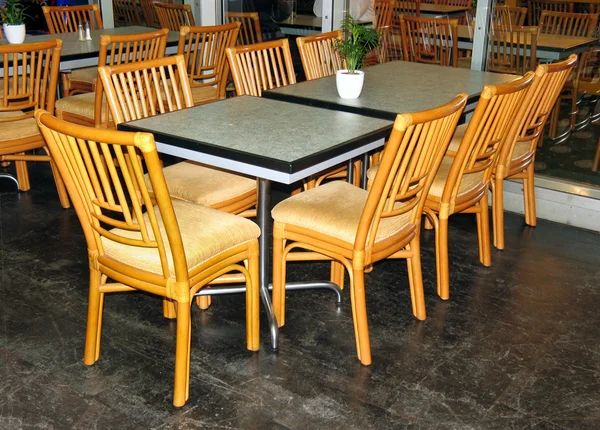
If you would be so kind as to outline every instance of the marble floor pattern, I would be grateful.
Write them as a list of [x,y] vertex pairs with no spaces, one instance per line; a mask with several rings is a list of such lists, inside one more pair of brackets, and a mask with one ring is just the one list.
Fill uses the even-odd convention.
[[[7,180],[0,179],[0,429],[443,429],[600,429],[600,234],[539,220],[537,228],[526,227],[521,216],[507,214],[506,250],[492,252],[492,268],[479,265],[474,216],[453,216],[450,222],[451,300],[442,302],[435,293],[434,238],[430,231],[423,234],[423,263],[428,319],[422,323],[411,316],[405,261],[387,261],[376,265],[366,280],[373,364],[364,368],[356,359],[348,293],[339,309],[328,291],[288,293],[287,325],[282,329],[280,353],[271,353],[264,317],[260,353],[246,351],[243,296],[217,296],[208,312],[193,307],[190,401],[180,410],[172,406],[174,323],[162,318],[160,299],[139,292],[106,296],[101,357],[91,368],[83,365],[88,273],[84,238],[74,211],[61,209],[47,165],[34,165],[31,171],[32,191],[19,194]],[[292,267],[289,279],[317,279],[329,275],[325,264],[300,264]]]

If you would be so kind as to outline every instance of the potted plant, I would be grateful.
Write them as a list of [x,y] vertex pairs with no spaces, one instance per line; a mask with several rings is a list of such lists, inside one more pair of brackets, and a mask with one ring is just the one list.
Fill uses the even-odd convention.
[[18,44],[23,43],[25,36],[25,25],[24,20],[26,16],[24,7],[20,0],[7,0],[5,9],[0,11],[0,18],[3,23],[3,31],[5,36],[9,43],[14,44]]
[[364,79],[364,72],[359,70],[363,65],[365,56],[379,45],[380,34],[373,28],[356,22],[351,15],[347,15],[341,24],[341,28],[346,34],[346,38],[342,40],[336,40],[336,48],[339,54],[346,62],[348,68],[336,71],[336,84],[339,96],[342,98],[353,99],[358,98],[362,90]]

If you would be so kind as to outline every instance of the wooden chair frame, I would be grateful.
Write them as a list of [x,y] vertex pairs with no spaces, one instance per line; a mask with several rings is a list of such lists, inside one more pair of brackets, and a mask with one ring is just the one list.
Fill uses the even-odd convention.
[[514,26],[509,30],[505,30],[501,27],[496,27],[489,38],[489,58],[487,64],[487,70],[494,72],[524,75],[528,71],[534,71],[537,63],[537,47],[538,27],[518,27]]
[[141,25],[142,21],[138,7],[138,0],[113,0],[113,10],[115,26],[126,26]]
[[396,0],[394,4],[393,16],[391,25],[399,25],[399,20],[401,15],[408,15],[420,17],[420,7],[422,2],[418,0],[414,1],[408,0]]
[[[145,22],[147,26],[157,28],[161,28],[156,11],[153,4],[159,1],[153,0],[140,0],[141,5]],[[159,2],[164,3],[173,4],[173,0],[162,0]]]
[[436,18],[425,18],[402,15],[400,19],[403,55],[405,61],[418,62],[456,67],[458,67],[458,20],[454,19]]
[[[190,305],[196,292],[223,275],[233,273],[242,277],[246,285],[246,321],[247,349],[254,351],[259,349],[258,241],[254,239],[231,246],[192,267],[188,267],[184,246],[186,242],[180,230],[174,206],[169,196],[153,137],[150,133],[129,133],[110,130],[99,130],[63,122],[42,111],[38,111],[36,117],[60,171],[64,178],[86,238],[90,273],[88,312],[84,358],[85,365],[92,365],[99,359],[101,338],[104,297],[106,293],[133,291],[137,290],[156,295],[174,304],[177,321],[173,405],[181,407],[189,399],[191,326]],[[133,249],[156,250],[162,273],[124,263],[109,247],[127,245]],[[141,164],[135,161],[141,155],[154,188],[154,202],[148,193]],[[166,68],[166,75],[173,75]],[[181,209],[191,209],[180,205]]]
[[178,4],[154,3],[155,10],[160,24],[161,28],[167,28],[171,31],[179,31],[182,26],[188,26],[192,27],[196,25],[194,19],[193,13],[190,5],[186,4]]
[[[350,279],[350,293],[357,354],[362,364],[368,365],[372,362],[366,309],[364,269],[373,263],[385,258],[406,258],[408,263],[410,287],[413,314],[420,320],[426,317],[420,258],[420,226],[423,207],[427,193],[466,103],[467,94],[460,94],[447,104],[428,111],[398,115],[384,152],[379,171],[369,192],[357,228],[353,243],[302,226],[280,222],[278,212],[285,201],[273,209],[273,305],[279,326],[285,325],[285,301],[286,261],[332,260],[331,281],[344,288],[344,270],[348,271]],[[381,224],[389,222],[404,214],[407,218],[406,225],[394,234],[376,242],[377,232]],[[349,184],[338,181],[303,193],[290,199],[303,198],[305,202],[313,192],[321,192],[328,187]],[[290,252],[298,248],[309,251]],[[319,209],[309,205],[313,211]]]
[[44,17],[50,34],[56,34],[74,32],[78,32],[78,23],[89,22],[91,29],[99,30],[104,28],[102,19],[99,8],[97,4],[90,5],[72,6],[42,6]]
[[345,60],[341,58],[335,46],[336,40],[343,40],[342,30],[337,30],[331,32],[323,33],[305,37],[298,37],[296,40],[305,75],[307,80],[312,80],[327,76],[334,75],[338,70],[347,68]]
[[527,16],[527,7],[514,7],[503,5],[496,5],[494,12],[494,24],[496,28],[499,26],[505,30],[503,31],[511,31],[513,27],[523,27]]
[[567,36],[592,37],[597,28],[598,20],[598,14],[584,14],[574,13],[554,12],[545,10],[541,12],[538,26],[540,33]]
[[373,4],[374,11],[375,15],[375,28],[377,29],[391,25],[393,20],[395,4],[395,0],[375,0]]
[[226,12],[226,19],[228,23],[240,22],[240,32],[239,30],[237,45],[248,45],[263,42],[262,32],[258,12]]
[[[6,133],[6,129],[25,122],[33,122],[34,110],[43,109],[50,112],[54,111],[62,45],[62,40],[57,40],[24,44],[12,44],[0,45],[0,65],[2,90],[0,97],[0,135]],[[0,162],[14,161],[20,191],[27,191],[31,188],[27,166],[27,161],[45,161],[50,163],[61,204],[64,208],[68,208],[70,204],[64,184],[53,160],[49,155],[46,143],[42,135],[38,133],[0,141]],[[27,152],[41,147],[46,153],[45,155],[32,154]]]
[[545,10],[564,13],[572,13],[574,9],[573,2],[565,0],[527,0],[527,22],[529,26],[538,26],[541,13]]

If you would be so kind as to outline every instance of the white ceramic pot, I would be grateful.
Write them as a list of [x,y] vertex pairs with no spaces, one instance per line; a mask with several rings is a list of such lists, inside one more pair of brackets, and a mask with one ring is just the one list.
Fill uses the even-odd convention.
[[354,74],[347,73],[349,72],[345,69],[336,71],[336,85],[339,96],[345,99],[355,99],[359,97],[364,83],[364,71],[357,70]]
[[5,23],[3,25],[3,31],[5,36],[9,43],[14,44],[20,44],[24,42],[25,38],[25,24],[15,25],[9,25]]

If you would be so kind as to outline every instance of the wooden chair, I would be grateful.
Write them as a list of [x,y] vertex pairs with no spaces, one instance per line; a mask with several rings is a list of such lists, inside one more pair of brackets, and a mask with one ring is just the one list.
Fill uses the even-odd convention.
[[190,79],[193,100],[196,105],[218,100],[225,99],[227,80],[229,73],[229,65],[226,55],[226,48],[235,46],[240,26],[239,22],[226,25],[193,27],[185,26],[181,27],[177,54],[184,55]]
[[[46,161],[50,163],[62,207],[68,208],[70,204],[64,184],[53,160],[49,155],[47,147],[33,117],[35,109],[43,109],[53,112],[56,98],[62,41],[58,40],[26,44],[12,44],[0,45],[0,108],[0,163],[15,161],[18,186],[21,191],[28,191],[30,187],[27,165],[27,161]],[[30,150],[41,149],[45,151],[44,155],[30,154]]]
[[[104,28],[100,12],[97,3],[92,5],[72,6],[41,6],[50,34],[57,34],[73,32],[78,32],[78,23],[89,22],[91,29],[100,30]],[[65,97],[76,94],[90,92],[94,92],[97,73],[97,67],[87,67],[61,72],[62,90],[62,96]]]
[[[130,133],[85,127],[61,121],[40,110],[35,116],[66,183],[87,242],[90,277],[84,363],[91,366],[99,359],[105,294],[140,290],[171,302],[176,310],[176,340],[174,374],[173,405],[182,407],[189,398],[191,326],[191,302],[195,293],[223,275],[235,274],[246,284],[246,347],[253,352],[259,349],[259,333],[258,240],[261,231],[256,224],[246,219],[198,205],[170,199],[153,137],[150,133]],[[143,159],[154,192],[151,198],[138,155]],[[160,71],[173,78],[171,70],[165,68]]]
[[142,21],[142,17],[140,15],[140,5],[138,4],[138,0],[113,0],[113,6],[114,22],[116,27],[125,26],[132,26],[141,25]]
[[583,14],[573,13],[553,12],[545,10],[541,12],[538,26],[540,33],[556,35],[587,37],[592,37],[597,28],[598,18],[598,14]]
[[[147,26],[157,28],[161,28],[156,12],[154,4],[157,0],[140,0],[140,2],[143,13],[144,18]],[[161,0],[160,3],[166,3],[173,4],[173,0]]]
[[[98,66],[126,63],[164,57],[168,32],[165,28],[145,33],[118,35],[101,35],[98,62]],[[79,124],[106,128],[111,126],[112,122],[109,115],[109,110],[104,97],[101,83],[98,81],[94,93],[80,94],[60,99],[56,104],[56,114],[58,118]]]
[[[423,206],[430,186],[467,100],[466,94],[461,94],[447,104],[424,112],[398,115],[372,188],[367,191],[343,181],[335,181],[288,198],[273,208],[273,305],[279,326],[285,325],[286,261],[332,260],[331,280],[341,287],[344,287],[344,270],[349,271],[351,300],[357,355],[363,365],[372,364],[366,307],[364,269],[374,263],[388,257],[407,259],[413,315],[420,320],[426,319],[420,256],[420,226]],[[299,248],[302,252],[290,252]]]
[[298,37],[296,40],[305,75],[307,80],[312,80],[327,76],[333,75],[339,70],[347,67],[344,59],[341,58],[335,46],[336,40],[342,40],[343,36],[341,30],[337,30],[332,32],[323,33],[305,37]]
[[240,32],[239,30],[237,45],[248,45],[256,43],[262,43],[263,41],[258,12],[226,12],[226,19],[228,23],[240,22]]
[[181,26],[195,26],[194,16],[190,5],[186,4],[176,4],[154,3],[154,5],[161,28],[167,28],[171,31],[179,31]]
[[384,27],[380,29],[381,36],[378,49],[379,51],[379,63],[383,63],[391,61],[403,60],[401,28],[400,25],[396,25],[392,24],[391,26]]
[[422,2],[420,1],[401,0],[397,0],[394,5],[394,10],[393,15],[392,24],[399,25],[399,19],[400,15],[420,16],[420,6]]
[[527,3],[528,14],[527,19],[527,24],[530,26],[538,26],[539,21],[542,11],[546,10],[548,11],[564,13],[573,13],[573,2],[562,0],[528,0]]
[[436,4],[452,6],[459,6],[471,8],[472,6],[472,0],[436,0]]
[[462,135],[452,141],[433,182],[426,200],[424,211],[434,226],[436,237],[436,253],[437,287],[438,295],[445,300],[449,299],[449,290],[448,219],[454,213],[476,213],[480,262],[485,266],[491,266],[488,194],[491,179],[497,156],[509,134],[510,127],[517,118],[518,110],[533,79],[534,72],[528,72],[525,76],[503,85],[484,87],[472,117]]
[[502,5],[497,5],[494,10],[494,25],[497,29],[499,27],[504,29],[504,31],[510,31],[514,27],[520,27],[524,25],[527,14],[527,7],[514,7]]
[[534,183],[534,164],[536,147],[543,134],[543,129],[562,88],[577,62],[577,55],[572,55],[567,59],[556,63],[539,65],[536,70],[534,80],[528,91],[517,116],[519,120],[514,122],[510,132],[511,137],[501,149],[499,154],[497,163],[493,173],[492,185],[493,197],[492,205],[494,232],[494,246],[499,249],[504,249],[504,216],[503,185],[505,179],[522,179],[524,192],[525,222],[531,226],[536,226],[535,188]]
[[227,48],[227,55],[231,70],[237,95],[262,96],[262,91],[289,85],[296,83],[296,79],[289,47],[288,39],[278,39],[278,40],[242,46],[238,46]]
[[403,55],[405,61],[418,62],[456,67],[458,66],[458,22],[456,19],[434,18],[425,18],[402,15],[400,19]]
[[391,26],[394,14],[395,0],[374,0],[374,7],[373,5],[375,16],[375,28],[378,29],[384,27]]
[[503,73],[523,75],[528,71],[534,71],[537,63],[537,45],[538,27],[522,27],[512,26],[511,29],[504,30],[503,27],[496,27],[489,37],[489,58],[487,64],[487,71]]
[[78,24],[86,22],[90,24],[91,29],[103,29],[103,23],[99,8],[97,4],[89,4],[91,5],[69,6],[42,6],[44,17],[50,34],[58,34],[78,31]]

